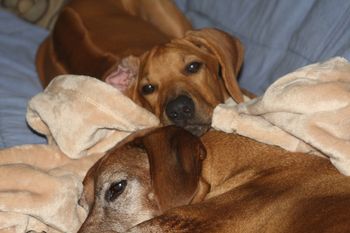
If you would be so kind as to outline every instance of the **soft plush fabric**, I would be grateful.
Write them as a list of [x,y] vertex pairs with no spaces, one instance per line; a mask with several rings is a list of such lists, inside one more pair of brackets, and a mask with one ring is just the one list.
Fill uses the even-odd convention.
[[100,158],[102,154],[95,154],[78,160],[69,158],[53,146],[45,145],[26,145],[0,150],[0,231],[22,233],[32,230],[39,232],[60,232],[75,233],[87,216],[86,210],[77,204],[83,188],[82,181],[87,170]]
[[23,144],[41,143],[45,143],[45,139],[32,132],[27,125],[25,117],[28,100],[34,95],[42,91],[42,89],[35,70],[34,61],[37,46],[47,35],[46,31],[40,28],[24,22],[17,18],[16,16],[4,11],[0,10],[0,148]]
[[350,112],[350,64],[345,58],[335,58],[323,63],[318,63],[301,68],[279,79],[269,87],[263,96],[238,105],[231,103],[220,105],[215,109],[213,119],[213,127],[228,132],[235,132],[268,144],[280,146],[290,151],[296,151],[315,154],[327,157],[339,171],[346,175],[350,175],[350,122],[349,118]]
[[244,67],[241,73],[240,82],[241,86],[259,95],[263,94],[267,87],[278,78],[296,69],[305,65],[326,60],[335,56],[340,56],[350,59],[350,0],[334,0],[330,1],[308,0],[281,1],[275,0],[251,0],[247,1],[241,0],[174,0],[190,20],[195,28],[208,27],[215,27],[225,30],[241,39],[245,47],[245,54]]
[[129,134],[140,129],[158,126],[159,120],[151,113],[137,105],[110,85],[91,77],[67,75],[56,77],[44,91],[33,97],[28,106],[27,118],[28,122],[33,129],[45,135],[48,139],[49,145],[24,145],[0,150],[0,231],[23,233],[30,230],[52,232],[76,232],[85,218],[87,213],[78,203],[82,190],[82,181],[88,169],[108,150]]
[[92,77],[72,75],[63,75],[55,78],[45,90],[45,91],[37,95],[29,102],[27,116],[27,120],[33,129],[47,137],[50,144],[57,144],[63,152],[73,158],[79,158],[91,154],[104,152],[109,149],[119,141],[132,132],[140,129],[158,125],[159,121],[157,117],[143,108],[137,105],[130,99],[124,95],[115,88],[108,84]]

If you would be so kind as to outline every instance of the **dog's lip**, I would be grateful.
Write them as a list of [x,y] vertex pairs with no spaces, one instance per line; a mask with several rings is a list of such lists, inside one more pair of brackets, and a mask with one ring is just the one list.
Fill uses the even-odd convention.
[[197,136],[201,136],[209,130],[210,126],[209,124],[188,124],[183,127],[183,128],[187,130],[193,134],[193,135]]

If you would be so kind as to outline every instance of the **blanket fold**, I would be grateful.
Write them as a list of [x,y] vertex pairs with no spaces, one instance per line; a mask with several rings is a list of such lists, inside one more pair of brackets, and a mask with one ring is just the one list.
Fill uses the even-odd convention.
[[27,121],[34,130],[45,135],[48,139],[50,144],[56,144],[64,153],[73,158],[79,158],[90,154],[103,152],[109,149],[119,141],[132,132],[141,129],[158,125],[159,121],[157,117],[148,111],[136,105],[133,101],[111,86],[94,78],[85,76],[67,75],[63,75],[55,78],[43,92],[37,95],[29,102],[27,116]]
[[127,97],[109,85],[92,77],[66,75],[56,77],[44,91],[32,98],[28,105],[27,122],[34,130],[46,136],[48,140],[48,145],[26,145],[0,150],[0,231],[21,233],[31,230],[39,232],[76,232],[86,217],[87,213],[78,203],[83,188],[82,181],[88,169],[108,150],[129,134],[137,130],[158,125],[159,121],[153,114],[138,106]]
[[227,103],[216,108],[213,119],[213,127],[228,132],[235,132],[268,144],[280,146],[288,150],[315,154],[329,158],[335,167],[345,175],[350,175],[350,78],[350,63],[344,58],[336,57],[325,62],[313,64],[299,69],[282,77],[270,86],[262,96],[247,102],[238,105]]
[[82,190],[82,180],[86,172],[103,154],[96,154],[77,160],[71,159],[54,147],[47,145],[25,145],[2,150],[0,152],[0,230],[8,229],[13,229],[9,232],[24,232],[29,230],[53,232],[57,229],[62,232],[73,232],[77,230],[86,216],[86,210],[77,204]]

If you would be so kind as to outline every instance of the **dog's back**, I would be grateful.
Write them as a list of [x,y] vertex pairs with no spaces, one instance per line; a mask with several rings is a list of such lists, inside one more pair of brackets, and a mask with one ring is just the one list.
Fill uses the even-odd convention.
[[140,225],[130,232],[144,232],[150,229],[156,229],[156,232],[197,232],[266,232],[270,233],[279,232],[291,233],[308,232],[328,232],[337,233],[350,231],[350,216],[348,212],[350,205],[350,178],[340,174],[327,159],[300,153],[291,153],[279,148],[259,143],[253,140],[233,134],[227,134],[220,132],[210,132],[202,138],[207,150],[207,158],[204,162],[203,175],[211,186],[211,191],[203,202],[174,209],[161,216]]
[[36,64],[40,79],[45,87],[56,75],[69,73],[87,75],[98,78],[102,78],[106,72],[123,58],[130,55],[139,56],[154,46],[168,42],[171,38],[182,37],[187,29],[191,29],[191,25],[175,6],[171,1],[133,0],[105,0],[101,1],[91,0],[71,0],[63,9],[59,16],[51,34],[40,46],[37,55]]

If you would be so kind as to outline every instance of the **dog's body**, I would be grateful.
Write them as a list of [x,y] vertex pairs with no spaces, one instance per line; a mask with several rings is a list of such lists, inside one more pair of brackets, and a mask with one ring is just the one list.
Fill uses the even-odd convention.
[[104,0],[100,1],[90,0],[70,0],[60,13],[51,35],[40,45],[37,55],[36,65],[41,82],[45,86],[56,76],[62,74],[81,74],[103,79],[112,67],[119,63],[125,57],[130,55],[139,56],[153,47],[167,42],[174,38],[179,38],[183,36],[187,30],[191,29],[191,25],[171,1],[165,0],[160,1],[150,0]]
[[174,124],[185,128],[197,135],[201,135],[209,129],[212,113],[215,106],[230,97],[239,102],[243,101],[242,93],[238,86],[236,78],[243,61],[243,47],[237,39],[224,32],[214,29],[205,29],[193,32],[189,23],[171,1],[167,0],[156,1],[152,0],[135,1],[131,0],[73,0],[63,9],[51,34],[40,47],[37,57],[37,69],[43,84],[47,85],[54,76],[67,73],[93,76],[105,81],[121,91],[141,106],[146,108],[155,114],[160,120],[163,125]]
[[[135,225],[156,216],[173,207],[184,205],[191,202],[197,192],[203,159],[205,154],[203,146],[197,138],[188,132],[174,128],[170,128],[165,135],[162,129],[153,131],[153,129],[142,131],[130,136],[109,152],[90,169],[84,180],[84,192],[79,204],[89,210],[89,216],[81,228],[79,232],[122,232]],[[191,147],[187,147],[187,143],[192,143]]]
[[[179,158],[188,157],[198,162],[187,163],[186,167],[192,169],[193,173],[186,173],[187,178],[174,169],[171,160],[164,158],[162,166],[169,168],[173,167],[172,179],[159,179],[156,185],[173,191],[162,196],[162,192],[151,195],[157,200],[171,201],[167,208],[160,208],[156,214],[163,213],[132,228],[127,232],[218,232],[222,233],[231,232],[283,232],[287,233],[298,232],[328,232],[337,233],[350,231],[350,216],[348,212],[350,205],[350,178],[340,174],[327,159],[300,153],[290,153],[280,148],[259,143],[253,140],[234,134],[228,134],[221,132],[212,131],[205,134],[200,141],[192,138],[180,151],[186,151],[187,144],[187,153],[180,153]],[[173,148],[176,136],[169,137],[169,128],[164,128],[157,131],[158,137],[148,137],[147,153],[160,155],[169,153],[168,147]],[[108,224],[110,231],[117,231],[110,222],[118,222],[122,215],[110,215],[100,219],[100,215],[89,214],[87,222],[98,222],[93,229],[84,224],[80,232],[105,231],[104,227]],[[197,177],[202,154],[202,146],[206,151],[206,157],[202,163],[201,179]],[[181,195],[184,190],[190,190],[181,201],[171,202],[174,196]],[[183,189],[179,188],[179,181],[176,177],[182,177],[186,180],[198,181],[185,183]],[[101,173],[90,172],[87,179],[101,179]],[[158,172],[156,168],[150,171],[153,176]],[[98,206],[90,204],[93,213]],[[110,165],[104,165],[104,169],[111,171]],[[95,192],[95,203],[100,194]],[[177,136],[185,137],[183,132]],[[163,142],[159,142],[159,138],[163,138]],[[90,200],[93,195],[90,191]],[[153,139],[155,144],[151,146]]]

